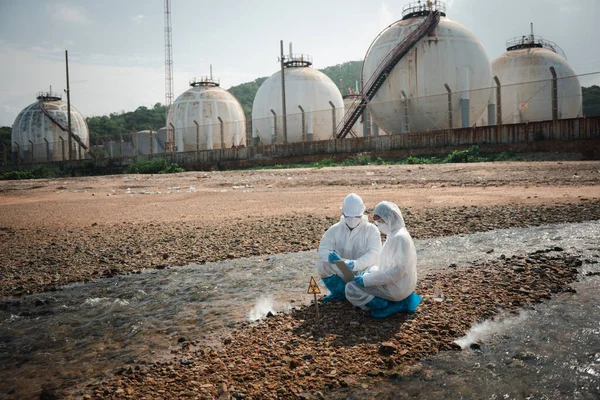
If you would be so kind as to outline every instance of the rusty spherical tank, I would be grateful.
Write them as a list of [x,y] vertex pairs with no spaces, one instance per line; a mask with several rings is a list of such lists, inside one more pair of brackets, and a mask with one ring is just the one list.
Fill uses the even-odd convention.
[[[286,95],[286,106],[287,142],[296,142],[316,140],[326,140],[334,137],[334,126],[342,121],[344,114],[344,106],[341,93],[333,81],[320,71],[311,68],[312,63],[309,56],[303,55],[286,56],[286,66],[284,70]],[[252,112],[253,126],[252,136],[256,144],[285,143],[283,123],[282,86],[281,71],[278,71],[263,82],[254,99]]]
[[574,118],[582,116],[582,94],[580,82],[575,72],[566,59],[563,52],[553,43],[532,35],[507,41],[507,51],[492,62],[492,72],[499,80],[501,87],[502,123],[514,123],[545,120],[551,120],[553,116],[552,94],[553,86],[553,77],[551,67],[555,71],[557,88],[557,103],[556,108],[557,118]]
[[[68,116],[67,111],[69,106],[59,96],[49,93],[41,93],[37,97],[38,101],[28,106],[20,112],[13,123],[11,139],[12,145],[12,152],[14,156],[18,153],[21,160],[28,162],[59,161],[69,159]],[[70,108],[71,120],[71,130],[85,146],[89,148],[89,130],[84,117],[72,104]],[[85,150],[81,149],[76,140],[71,140],[72,146],[71,159],[84,158]]]
[[174,102],[168,115],[167,127],[175,126],[174,139],[175,145],[178,152],[227,148],[242,146],[246,146],[246,121],[242,107],[237,99],[229,92],[221,88],[217,82],[211,78],[206,77],[198,79],[194,78],[190,81],[190,88],[179,96]]
[[[390,133],[404,133],[408,128],[412,132],[448,129],[452,120],[452,128],[464,126],[473,126],[486,110],[492,86],[492,75],[488,56],[483,46],[474,34],[461,24],[448,18],[442,12],[439,23],[431,33],[418,40],[403,58],[394,66],[381,87],[368,105],[369,110],[379,127]],[[394,23],[381,32],[371,45],[365,57],[362,74],[363,83],[368,82],[389,53],[423,22],[431,11],[440,6],[441,2],[435,2],[434,8],[426,8],[425,3],[407,6],[403,19]],[[451,92],[451,114],[449,108],[448,88]],[[408,125],[404,120],[408,113]]]

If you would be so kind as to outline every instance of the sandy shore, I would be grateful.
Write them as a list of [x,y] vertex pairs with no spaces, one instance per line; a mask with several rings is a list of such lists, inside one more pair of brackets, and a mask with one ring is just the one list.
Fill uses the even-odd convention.
[[[409,229],[415,239],[560,222],[577,222],[600,219],[600,162],[555,162],[351,167],[252,171],[192,172],[170,175],[134,175],[0,182],[0,295],[4,297],[58,289],[60,285],[135,272],[145,268],[161,268],[232,258],[315,249],[326,228],[339,219],[341,201],[345,195],[353,191],[361,195],[370,211],[381,199],[399,203]],[[201,346],[195,338],[181,338],[180,349],[171,362],[127,365],[117,375],[102,382],[92,383],[73,397],[153,398],[156,393],[163,397],[215,398],[227,387],[225,398],[319,398],[323,391],[351,387],[358,383],[350,377],[361,376],[375,382],[379,377],[402,373],[417,360],[439,351],[455,349],[452,341],[466,332],[473,322],[531,305],[568,288],[580,261],[550,248],[551,252],[498,261],[492,267],[479,269],[481,276],[452,268],[420,280],[418,289],[427,299],[416,314],[378,322],[367,335],[353,335],[349,333],[368,316],[344,303],[324,307],[320,330],[315,331],[310,307],[270,318],[259,326],[241,326],[231,331],[217,348]],[[434,303],[429,297],[434,280],[443,283],[452,302]],[[454,279],[473,276],[459,292],[451,286]],[[358,354],[368,354],[369,369],[352,361]],[[443,307],[451,307],[452,315],[461,314],[460,323],[449,321]],[[498,280],[494,291],[485,290],[482,281]],[[462,300],[465,295],[477,298],[477,303]],[[518,273],[518,281],[506,278]],[[407,330],[414,333],[410,338],[403,335]]]

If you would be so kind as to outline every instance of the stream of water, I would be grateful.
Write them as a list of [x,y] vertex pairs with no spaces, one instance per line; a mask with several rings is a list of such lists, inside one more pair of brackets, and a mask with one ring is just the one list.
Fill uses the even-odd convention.
[[[311,275],[318,278],[314,267],[317,257],[316,251],[232,260],[161,270],[148,270],[141,273],[63,287],[60,291],[0,300],[0,398],[36,398],[44,387],[63,388],[110,373],[135,360],[151,360],[165,356],[180,337],[193,340],[205,338],[240,321],[262,318],[269,312],[283,312],[295,306],[309,303],[312,297],[306,293]],[[560,386],[566,385],[575,399],[577,391],[565,382],[581,382],[588,392],[600,386],[600,311],[597,293],[600,286],[598,276],[589,276],[578,282],[577,295],[563,295],[523,315],[527,323],[507,324],[473,331],[470,341],[490,340],[490,344],[477,353],[466,351],[457,356],[443,355],[432,361],[433,376],[454,377],[445,381],[445,386],[432,382],[429,391],[449,386],[449,398],[457,398],[454,386],[469,387],[479,372],[498,389],[490,390],[491,395],[505,396],[501,388],[514,389],[509,379],[519,379],[528,368],[517,369],[512,363],[535,364],[524,388],[534,388],[545,383]],[[511,229],[417,241],[420,275],[455,264],[523,253],[559,246],[569,253],[582,255],[588,259],[600,261],[600,221]],[[536,355],[536,363],[511,358],[521,350],[523,344]],[[417,383],[429,386],[430,382],[407,379],[402,384],[412,383],[415,393],[427,390]],[[582,274],[600,269],[597,263],[586,263]],[[541,348],[553,331],[560,339],[553,338],[549,348]],[[540,381],[537,367],[544,368],[548,381]],[[388,394],[397,391],[397,387],[390,385]],[[448,374],[448,369],[467,373]]]

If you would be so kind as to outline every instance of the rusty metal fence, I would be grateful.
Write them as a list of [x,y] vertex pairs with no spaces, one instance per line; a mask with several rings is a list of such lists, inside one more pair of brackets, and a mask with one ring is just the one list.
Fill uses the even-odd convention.
[[201,124],[195,121],[193,126],[169,126],[156,131],[147,130],[122,134],[118,137],[93,137],[90,153],[85,152],[74,143],[71,151],[66,137],[57,142],[27,143],[13,143],[12,148],[3,147],[3,164],[33,164],[91,159],[100,165],[111,163],[125,165],[139,158],[164,157],[185,164],[212,164],[228,160],[247,160],[265,158],[283,158],[301,155],[331,154],[338,152],[378,152],[404,148],[446,147],[482,143],[525,143],[536,140],[574,140],[598,137],[598,118],[581,118],[581,91],[573,90],[573,77],[536,80],[533,76],[531,81],[525,84],[503,86],[499,81],[490,87],[467,91],[455,90],[447,86],[433,95],[417,97],[407,96],[402,90],[393,101],[378,101],[376,96],[368,105],[368,110],[363,115],[345,139],[334,139],[346,110],[331,103],[331,107],[323,110],[311,110],[309,105],[289,104],[284,126],[284,117],[273,110],[269,117],[246,121],[220,122],[215,124]]

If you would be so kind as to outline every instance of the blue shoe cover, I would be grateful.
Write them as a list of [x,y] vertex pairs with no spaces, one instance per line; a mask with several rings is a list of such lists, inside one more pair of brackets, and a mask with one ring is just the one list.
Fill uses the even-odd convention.
[[330,292],[330,294],[322,298],[322,302],[326,303],[332,301],[340,301],[346,299],[345,292],[345,283],[340,277],[336,275],[331,275],[333,276],[322,278],[323,282]]
[[372,310],[375,309],[380,309],[385,308],[388,304],[388,300],[382,298],[376,297],[374,297],[371,301],[367,302],[365,306]]
[[405,299],[401,301],[395,302],[389,301],[387,307],[380,309],[373,310],[371,313],[372,317],[377,319],[386,318],[392,315],[400,312],[409,313],[414,312],[422,300],[421,296],[414,292]]

